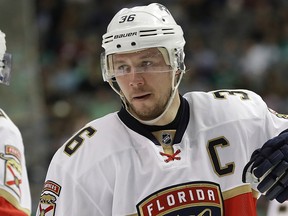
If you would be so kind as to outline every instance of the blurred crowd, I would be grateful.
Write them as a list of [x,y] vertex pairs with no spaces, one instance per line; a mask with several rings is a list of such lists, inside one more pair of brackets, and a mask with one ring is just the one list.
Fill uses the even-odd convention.
[[[176,20],[183,28],[186,41],[185,56],[187,71],[182,82],[181,92],[192,91],[207,91],[226,88],[243,88],[252,90],[261,95],[270,107],[281,113],[288,113],[288,73],[286,72],[288,64],[288,1],[284,0],[164,0],[159,2],[166,6],[171,12]],[[102,80],[100,65],[100,55],[103,50],[101,46],[102,36],[106,31],[106,27],[114,15],[120,8],[146,4],[153,2],[145,0],[140,1],[124,0],[36,0],[36,12],[37,28],[39,36],[39,54],[41,85],[43,89],[48,133],[47,138],[50,151],[45,159],[48,164],[55,151],[75,132],[87,122],[113,111],[117,111],[121,106],[120,99]],[[36,180],[32,178],[32,185]]]

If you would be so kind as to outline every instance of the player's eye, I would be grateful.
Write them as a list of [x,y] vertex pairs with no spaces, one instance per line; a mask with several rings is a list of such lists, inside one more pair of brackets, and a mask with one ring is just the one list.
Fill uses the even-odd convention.
[[152,61],[144,61],[141,63],[141,67],[146,68],[153,65]]
[[130,72],[131,71],[131,67],[127,65],[122,65],[118,66],[115,72],[116,77],[117,76],[124,75]]
[[153,68],[155,65],[155,63],[154,62],[149,60],[144,60],[146,61],[142,61],[139,65],[138,64],[137,71],[141,73],[142,72],[153,72],[150,70],[153,70]]

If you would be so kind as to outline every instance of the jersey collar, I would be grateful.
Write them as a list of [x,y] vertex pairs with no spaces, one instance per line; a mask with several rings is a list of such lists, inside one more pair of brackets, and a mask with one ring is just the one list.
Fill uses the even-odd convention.
[[144,136],[149,139],[153,142],[158,145],[160,145],[159,141],[153,136],[152,132],[164,130],[176,130],[176,133],[172,144],[176,144],[181,142],[183,135],[187,127],[190,118],[189,105],[185,98],[183,98],[180,94],[180,106],[178,110],[177,114],[174,120],[170,123],[166,125],[162,126],[145,125],[136,120],[133,116],[128,113],[124,107],[118,112],[118,115],[121,120],[127,127],[136,132]]

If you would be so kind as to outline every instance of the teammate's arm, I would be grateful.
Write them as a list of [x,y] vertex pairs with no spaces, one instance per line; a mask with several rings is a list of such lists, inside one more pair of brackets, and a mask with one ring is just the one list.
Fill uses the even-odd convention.
[[30,215],[31,211],[31,201],[30,192],[25,162],[24,151],[23,143],[21,134],[19,130],[5,113],[0,108],[0,135],[1,139],[0,144],[0,215],[7,216],[11,215],[20,216],[24,216]]

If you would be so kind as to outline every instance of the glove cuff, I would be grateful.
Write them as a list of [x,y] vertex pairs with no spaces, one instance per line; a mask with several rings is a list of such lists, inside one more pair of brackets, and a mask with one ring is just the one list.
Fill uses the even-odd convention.
[[284,133],[288,132],[288,129],[285,129],[287,130],[282,131],[279,135],[283,134]]

